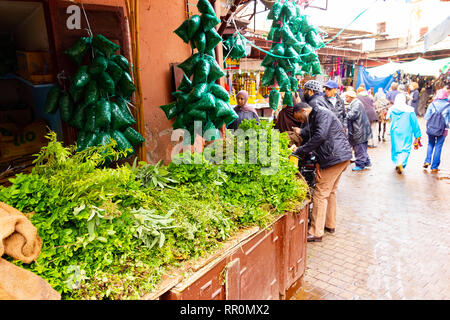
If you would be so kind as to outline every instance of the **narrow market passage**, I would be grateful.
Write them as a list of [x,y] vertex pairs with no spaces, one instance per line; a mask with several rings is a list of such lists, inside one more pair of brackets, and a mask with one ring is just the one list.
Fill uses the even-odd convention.
[[297,300],[356,299],[450,299],[450,233],[450,142],[446,141],[443,148],[439,173],[433,174],[422,166],[426,154],[427,138],[425,131],[425,122],[422,117],[419,121],[422,129],[422,148],[412,151],[407,167],[402,176],[396,173],[390,159],[390,135],[375,148],[368,150],[373,164],[371,169],[360,172],[352,172],[349,167],[342,176],[338,191],[337,227],[335,234],[325,233],[322,242],[308,243],[306,270],[302,286],[292,299]]

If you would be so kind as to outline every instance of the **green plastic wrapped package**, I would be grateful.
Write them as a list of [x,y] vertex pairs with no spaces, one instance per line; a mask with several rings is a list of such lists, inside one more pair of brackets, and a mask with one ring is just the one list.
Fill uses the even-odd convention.
[[197,4],[197,7],[199,11],[203,14],[215,15],[215,11],[211,4],[208,0],[199,0]]
[[191,40],[200,28],[201,24],[201,17],[198,15],[193,15],[188,21],[188,38]]
[[212,28],[212,29],[206,32],[205,31],[206,39],[206,45],[205,52],[209,51],[214,50],[215,47],[222,41],[222,37],[219,35],[215,29],[216,28]]
[[192,39],[191,44],[194,43],[195,48],[197,48],[198,52],[203,53],[205,52],[206,46],[206,36],[204,32],[200,29],[199,29]]
[[313,47],[317,49],[323,47],[324,45],[324,44],[321,37],[320,38],[314,30],[310,30],[306,35],[306,41]]
[[179,90],[185,93],[189,93],[192,89],[192,83],[188,77],[184,74],[183,73],[182,79],[179,86],[178,85],[178,90]]
[[111,77],[107,72],[102,72],[99,77],[98,81],[100,89],[104,90],[104,91],[110,95],[114,95],[116,90],[116,87],[114,81]]
[[87,85],[85,91],[85,95],[84,104],[88,105],[91,104],[95,103],[98,100],[99,96],[99,92],[97,84],[97,81],[93,79],[91,79]]
[[209,93],[207,93],[201,97],[201,99],[194,103],[190,106],[191,109],[204,110],[208,111],[214,109],[216,100],[213,94]]
[[280,97],[280,92],[275,88],[274,88],[270,91],[269,96],[269,106],[270,106],[272,110],[276,110],[278,108]]
[[111,121],[111,105],[109,101],[105,99],[100,99],[95,105],[95,124],[96,128],[106,128],[110,125]]
[[180,64],[179,63],[178,68],[182,69],[187,76],[188,77],[190,78],[192,75],[194,71],[195,66],[197,62],[200,58],[200,54],[198,53],[197,53],[193,55]]
[[59,106],[58,102],[61,92],[61,88],[60,90],[59,86],[55,85],[49,91],[46,98],[45,105],[44,109],[46,113],[54,113],[57,111]]
[[64,92],[62,92],[60,96],[58,101],[60,112],[61,117],[65,122],[69,122],[72,116],[73,112],[73,102],[71,98],[68,93]]
[[296,8],[294,3],[290,1],[285,1],[285,2],[282,8],[282,12],[283,16],[286,21],[290,19],[295,16],[296,16]]
[[313,25],[309,22],[309,20],[308,16],[304,15],[300,17],[302,17],[302,24],[301,31],[304,35],[305,34],[314,29]]
[[116,130],[120,130],[129,126],[133,124],[127,116],[126,118],[126,116],[115,102],[110,102],[111,108],[111,127]]
[[177,102],[171,102],[171,103],[164,105],[160,106],[160,107],[164,112],[166,115],[167,119],[169,119],[169,120],[176,116],[178,112],[177,107]]
[[88,66],[86,65],[84,65],[80,67],[75,75],[72,80],[72,82],[73,86],[77,88],[81,88],[87,85],[90,80],[90,75],[88,72]]
[[93,46],[105,54],[106,57],[109,58],[121,47],[108,39],[102,35],[101,34],[97,34],[93,37],[92,44]]
[[201,23],[202,27],[205,32],[209,31],[215,27],[216,25],[220,23],[220,19],[214,14],[215,15],[207,14],[202,14],[201,19]]
[[[303,42],[297,41],[292,47],[299,55],[301,54],[303,49],[306,44],[307,43]],[[302,57],[300,56],[297,57],[297,62],[301,62]]]
[[190,38],[188,34],[188,26],[189,20],[187,19],[173,32],[177,35],[186,43],[189,43]]
[[293,95],[291,91],[286,91],[288,92],[285,92],[283,99],[282,104],[288,106],[293,106]]
[[267,19],[274,20],[276,21],[279,20],[283,7],[283,6],[279,0],[273,4],[272,8],[269,13],[267,17]]
[[85,109],[85,114],[86,114],[84,127],[84,131],[94,133],[96,130],[96,110],[95,105],[91,105]]
[[303,44],[306,44],[306,42],[305,38],[301,32],[299,32],[298,34],[297,32],[296,38],[298,41],[299,42]]
[[220,139],[220,133],[212,121],[208,121],[205,125],[203,129],[202,135],[205,137],[205,141],[211,141],[215,140]]
[[270,86],[274,84],[275,76],[275,68],[269,67],[267,67],[261,80],[263,86]]
[[124,71],[117,63],[112,60],[110,60],[109,59],[107,68],[106,70],[116,85],[122,76]]
[[294,67],[292,63],[291,64],[290,59],[279,59],[278,62],[278,67],[279,67],[285,70],[285,72],[288,72],[293,71]]
[[68,49],[63,52],[68,55],[79,65],[81,64],[84,56],[89,49],[91,45],[92,41],[92,37],[81,37],[75,44],[75,45]]
[[210,73],[210,66],[209,62],[205,59],[200,59],[195,66],[195,68],[193,82],[194,85],[201,83],[207,82],[209,73]]
[[94,132],[85,132],[85,142],[84,149],[86,149],[91,147],[96,146],[97,138],[97,134]]
[[204,111],[196,109],[193,109],[191,110],[187,113],[195,119],[193,120],[201,121],[205,121],[207,117],[207,115],[206,111]]
[[79,152],[85,149],[86,148],[87,140],[87,136],[86,132],[82,131],[79,131],[78,134],[76,142],[77,147],[76,148],[76,152]]
[[122,77],[118,83],[118,87],[123,96],[123,97],[127,98],[131,96],[136,90],[136,88],[130,75],[128,72],[124,72],[122,76]]
[[306,73],[311,74],[311,64],[309,63],[304,63],[302,66],[301,71],[305,72]]
[[298,53],[293,46],[291,46],[286,49],[285,54],[286,57],[291,57],[291,59],[288,59],[289,61],[293,63],[297,61],[299,55]]
[[229,113],[229,109],[230,109],[229,105],[230,104],[225,101],[217,98],[215,107],[216,111],[215,116],[219,118],[223,118],[227,116]]
[[91,64],[88,69],[88,72],[93,75],[97,75],[105,71],[107,71],[106,70],[108,66],[108,60],[103,56],[96,56]]
[[302,20],[300,16],[299,16],[292,19],[291,20],[289,24],[290,29],[293,34],[296,35],[301,31],[302,25]]
[[87,105],[81,104],[83,105],[78,105],[75,109],[73,113],[73,117],[71,123],[72,125],[78,129],[82,129],[85,124],[85,110],[87,107]]
[[83,87],[79,88],[74,86],[73,83],[72,83],[69,88],[69,92],[71,95],[74,102],[79,102],[84,95],[85,88]]
[[122,113],[125,117],[130,123],[130,125],[132,125],[136,123],[136,122],[125,100],[124,99],[119,97],[116,101],[116,103],[121,111],[122,111]]
[[285,24],[281,29],[281,36],[284,43],[285,44],[290,46],[294,45],[297,41],[297,40],[287,24]]
[[196,85],[195,85],[189,94],[187,103],[191,103],[194,102],[200,99],[208,90],[208,84],[206,83],[200,83]]
[[275,27],[273,32],[272,41],[275,43],[280,43],[281,41],[281,28],[277,27]]
[[224,122],[227,126],[234,122],[235,120],[239,118],[239,117],[235,111],[230,107],[229,106],[227,114],[223,117],[223,120]]
[[274,44],[272,45],[273,47],[272,53],[275,55],[280,56],[284,56],[285,50],[284,45],[280,43],[278,44]]
[[124,151],[128,150],[126,157],[131,156],[135,152],[131,144],[128,140],[124,135],[123,133],[117,130],[111,130],[111,136],[117,143],[117,148],[120,150]]
[[123,69],[124,71],[129,72],[130,68],[128,59],[121,55],[115,55],[110,59],[113,61]]
[[282,87],[288,85],[290,86],[290,83],[289,78],[287,74],[283,68],[279,67],[277,67],[275,71],[276,79],[277,82],[280,87]]
[[214,83],[210,85],[210,90],[213,95],[217,98],[221,99],[227,102],[229,102],[229,95],[226,89],[219,85],[219,84]]
[[314,49],[310,44],[307,44],[303,47],[302,52],[302,59],[306,62],[311,62],[317,58],[317,56]]
[[141,145],[144,141],[145,143],[145,138],[137,131],[133,128],[132,127],[128,127],[124,132],[123,130],[123,134],[127,140],[132,144],[130,145],[136,146]]
[[312,70],[311,73],[313,75],[318,75],[322,74],[320,63],[320,61],[315,61],[311,63]]
[[296,92],[298,90],[299,86],[297,78],[293,76],[290,77],[291,90],[294,92]]
[[102,131],[97,134],[96,146],[105,146],[111,142],[111,138],[112,138],[110,134],[109,133],[105,131]]
[[266,55],[263,59],[261,63],[261,66],[265,67],[269,67],[273,66],[273,65],[276,60],[274,57],[268,54],[266,54]]
[[223,71],[220,66],[214,58],[208,55],[204,55],[203,57],[208,61],[210,66],[210,70],[207,81],[210,82],[214,82],[226,75]]

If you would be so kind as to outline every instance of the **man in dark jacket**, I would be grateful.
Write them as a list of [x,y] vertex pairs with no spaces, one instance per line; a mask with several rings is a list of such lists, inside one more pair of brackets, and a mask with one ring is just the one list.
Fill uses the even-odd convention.
[[350,143],[353,147],[355,154],[355,167],[351,170],[356,171],[360,171],[371,166],[371,163],[367,151],[368,141],[372,136],[372,132],[369,119],[362,103],[357,97],[356,93],[353,91],[348,91],[346,94],[346,101],[350,104],[346,116],[348,123],[348,134]]
[[331,232],[335,232],[336,220],[336,208],[337,204],[336,197],[337,186],[341,175],[349,165],[352,154],[351,148],[344,130],[343,126],[333,112],[323,107],[312,107],[305,103],[301,102],[294,106],[294,116],[301,122],[305,124],[309,127],[310,139],[305,143],[293,152],[301,157],[308,154],[312,151],[318,160],[318,164],[316,184],[313,195],[313,207],[311,223],[308,235],[308,241],[321,241],[324,231]]
[[346,128],[346,124],[344,120],[345,118],[345,106],[343,101],[340,97],[336,92],[336,91],[338,87],[337,83],[334,81],[330,80],[323,86],[325,91],[325,100],[328,109],[332,110],[343,125],[345,129]]

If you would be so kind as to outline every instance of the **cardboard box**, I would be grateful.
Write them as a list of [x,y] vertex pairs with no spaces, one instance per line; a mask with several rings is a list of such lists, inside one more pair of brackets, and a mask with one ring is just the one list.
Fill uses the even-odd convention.
[[52,68],[52,64],[50,59],[50,55],[48,52],[36,51],[16,51],[17,65],[17,74],[21,77],[33,83],[39,84],[44,83],[49,83],[53,81]]
[[0,162],[4,162],[27,155],[38,153],[43,146],[47,145],[48,141],[45,137],[48,131],[46,121],[40,120],[32,123],[24,127],[19,127],[13,123],[0,124]]

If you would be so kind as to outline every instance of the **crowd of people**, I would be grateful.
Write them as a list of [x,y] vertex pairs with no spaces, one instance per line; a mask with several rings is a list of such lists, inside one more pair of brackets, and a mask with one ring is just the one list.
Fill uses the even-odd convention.
[[[276,129],[289,135],[291,151],[301,158],[314,153],[316,160],[316,182],[313,195],[313,207],[307,241],[321,241],[325,232],[334,232],[336,225],[336,194],[340,177],[349,165],[354,161],[353,171],[362,171],[373,166],[367,151],[369,147],[376,147],[374,135],[378,130],[378,143],[386,141],[386,124],[390,121],[391,158],[397,174],[403,174],[412,148],[418,148],[421,144],[422,133],[417,118],[423,116],[427,122],[426,132],[428,136],[427,154],[422,167],[427,168],[431,166],[432,173],[439,171],[441,151],[450,126],[450,87],[444,84],[434,95],[431,88],[431,99],[426,95],[422,95],[420,91],[427,93],[428,88],[426,83],[422,85],[414,81],[408,84],[394,82],[386,93],[381,89],[374,93],[372,88],[368,90],[362,85],[356,90],[352,87],[347,87],[344,92],[340,92],[337,82],[331,80],[323,84],[315,80],[309,80],[297,92],[292,106],[284,105],[274,119]],[[237,128],[243,119],[259,119],[257,113],[246,104],[249,95],[244,91],[240,91],[237,96],[238,104],[235,109],[240,118],[229,128]],[[425,108],[421,105],[425,98],[427,98]]]

